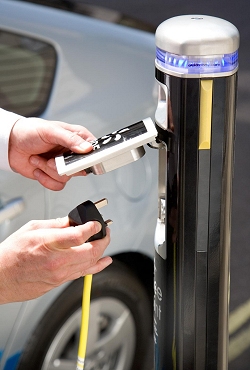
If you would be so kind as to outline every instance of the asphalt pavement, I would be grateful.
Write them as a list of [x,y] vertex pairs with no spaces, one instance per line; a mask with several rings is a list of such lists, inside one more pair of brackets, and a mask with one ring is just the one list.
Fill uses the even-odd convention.
[[240,58],[238,102],[236,125],[236,140],[235,163],[233,195],[232,230],[231,261],[231,285],[230,314],[230,361],[229,370],[250,370],[250,296],[249,292],[250,274],[250,248],[249,244],[250,236],[250,156],[250,68],[248,62],[250,58],[250,2],[243,0],[234,1],[214,0],[194,2],[179,0],[91,0],[92,5],[106,6],[136,18],[150,23],[156,27],[163,21],[171,17],[183,14],[203,14],[215,16],[225,19],[233,23],[238,29],[240,33]]

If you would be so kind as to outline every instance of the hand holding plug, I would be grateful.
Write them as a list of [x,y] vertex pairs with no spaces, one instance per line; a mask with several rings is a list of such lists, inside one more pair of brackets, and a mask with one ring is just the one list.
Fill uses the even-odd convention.
[[82,203],[75,208],[70,212],[68,216],[69,218],[69,222],[71,226],[76,226],[84,224],[87,222],[92,221],[97,221],[101,224],[102,228],[101,228],[100,232],[99,232],[88,239],[88,241],[92,241],[104,238],[106,235],[106,227],[112,223],[112,222],[113,221],[109,220],[104,221],[102,216],[98,210],[99,209],[108,204],[108,202],[106,198],[105,198],[93,203],[92,201],[88,200]]

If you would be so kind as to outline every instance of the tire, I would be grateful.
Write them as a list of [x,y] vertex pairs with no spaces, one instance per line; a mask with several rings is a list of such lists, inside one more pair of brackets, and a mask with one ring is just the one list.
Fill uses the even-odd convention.
[[[92,284],[89,333],[87,353],[85,364],[85,370],[100,370],[104,369],[115,370],[145,370],[145,360],[149,339],[152,335],[152,305],[143,286],[136,276],[123,264],[114,261],[113,264],[98,274],[94,275]],[[83,279],[78,279],[69,285],[49,309],[33,333],[25,349],[18,366],[18,370],[50,370],[54,369],[63,370],[75,370],[76,366],[80,324]]]

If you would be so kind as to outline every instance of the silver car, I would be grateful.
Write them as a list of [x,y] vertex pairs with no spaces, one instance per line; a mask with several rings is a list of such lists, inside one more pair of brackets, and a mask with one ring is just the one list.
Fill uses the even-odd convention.
[[[98,19],[73,12],[20,1],[0,0],[0,106],[26,116],[39,116],[43,118],[84,125],[98,137],[133,123],[149,116],[153,117],[156,103],[154,97],[154,37],[152,33],[128,27],[119,23],[131,23],[130,19],[123,18],[116,12],[110,12],[77,4],[77,11],[94,14]],[[31,219],[44,219],[64,216],[77,205],[88,199],[95,201],[105,196],[110,203],[102,211],[105,218],[112,218],[114,222],[111,228],[112,240],[107,252],[114,260],[113,264],[104,271],[94,276],[91,303],[91,313],[87,357],[85,368],[89,370],[109,369],[118,370],[147,369],[144,363],[151,338],[152,327],[153,261],[153,240],[157,211],[157,151],[148,148],[144,157],[140,160],[110,173],[100,176],[90,175],[85,178],[73,178],[62,192],[53,192],[45,189],[36,182],[10,172],[0,171],[0,238],[4,239]],[[75,369],[76,363],[81,311],[82,278],[55,289],[42,297],[31,301],[0,306],[0,370],[30,370]]]

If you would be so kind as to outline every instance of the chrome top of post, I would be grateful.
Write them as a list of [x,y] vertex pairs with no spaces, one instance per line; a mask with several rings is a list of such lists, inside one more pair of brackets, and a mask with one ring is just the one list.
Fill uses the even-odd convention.
[[204,77],[211,77],[228,76],[234,74],[238,68],[239,33],[236,27],[228,21],[218,18],[205,15],[184,15],[168,19],[159,25],[155,33],[156,43],[156,58],[155,62],[156,68],[165,73],[179,77],[197,78]]

